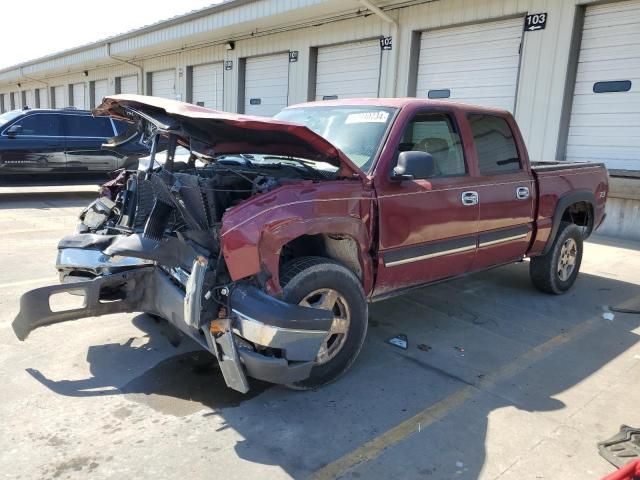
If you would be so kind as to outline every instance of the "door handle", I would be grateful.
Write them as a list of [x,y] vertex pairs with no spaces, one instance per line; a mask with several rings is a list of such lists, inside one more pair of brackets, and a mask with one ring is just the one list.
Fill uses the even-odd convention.
[[530,195],[530,192],[528,187],[522,187],[522,186],[516,188],[516,198],[520,200],[528,199]]
[[466,206],[477,205],[479,200],[478,193],[474,191],[464,191],[466,192],[462,192],[461,197],[462,204]]

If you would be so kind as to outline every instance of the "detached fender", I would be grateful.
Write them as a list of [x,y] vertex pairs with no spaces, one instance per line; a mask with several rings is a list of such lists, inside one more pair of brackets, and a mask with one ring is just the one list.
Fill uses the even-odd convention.
[[[560,227],[564,213],[569,206],[576,203],[584,202],[591,206],[592,214],[595,213],[595,196],[593,192],[586,190],[580,190],[567,193],[560,198],[557,203],[554,212],[551,231],[547,242],[541,254],[544,255],[549,252]],[[593,224],[589,227],[593,230]]]
[[358,254],[358,259],[362,273],[363,290],[368,294],[371,290],[373,285],[373,263],[369,251],[369,236],[362,221],[347,217],[332,217],[325,218],[295,221],[284,225],[279,225],[272,229],[268,229],[263,232],[259,245],[259,253],[263,267],[269,274],[269,278],[267,282],[267,290],[273,293],[280,293],[279,266],[282,247],[291,241],[304,235],[312,235],[325,234],[345,236],[353,240],[357,246]]
[[223,227],[221,231],[221,247],[230,276],[235,281],[251,276],[260,275],[265,279],[265,290],[272,295],[279,295],[281,291],[279,279],[279,263],[282,247],[290,241],[303,235],[327,234],[350,237],[357,246],[359,261],[362,271],[362,279],[365,292],[370,292],[373,282],[373,263],[369,253],[371,246],[370,230],[373,193],[363,191],[361,182],[348,180],[342,181],[286,185],[266,194],[254,197],[228,212],[223,219]]

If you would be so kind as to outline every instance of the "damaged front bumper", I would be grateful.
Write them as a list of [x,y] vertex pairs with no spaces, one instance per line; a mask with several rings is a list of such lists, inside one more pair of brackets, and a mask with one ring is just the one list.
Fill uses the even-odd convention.
[[[331,326],[333,319],[331,312],[287,303],[270,296],[251,284],[237,284],[228,293],[228,314],[223,318],[202,319],[201,301],[204,295],[202,277],[205,264],[202,257],[195,257],[184,286],[149,258],[115,257],[90,246],[67,245],[59,250],[58,267],[65,283],[31,290],[23,295],[20,302],[20,311],[13,323],[14,333],[22,341],[36,328],[61,322],[122,312],[144,312],[162,317],[216,356],[227,385],[243,393],[249,390],[247,376],[281,385],[307,379],[318,352]],[[81,307],[59,311],[52,311],[50,297],[62,293],[85,297]],[[95,276],[91,279],[74,276],[73,272]],[[161,252],[162,246],[155,245],[152,250]]]

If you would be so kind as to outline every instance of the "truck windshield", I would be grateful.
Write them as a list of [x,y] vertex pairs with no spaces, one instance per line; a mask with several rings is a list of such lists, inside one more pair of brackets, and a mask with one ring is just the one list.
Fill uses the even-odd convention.
[[361,106],[320,106],[291,108],[283,110],[274,117],[277,119],[302,124],[323,137],[347,155],[352,162],[366,172],[370,170],[375,155],[392,119],[396,109],[387,107]]

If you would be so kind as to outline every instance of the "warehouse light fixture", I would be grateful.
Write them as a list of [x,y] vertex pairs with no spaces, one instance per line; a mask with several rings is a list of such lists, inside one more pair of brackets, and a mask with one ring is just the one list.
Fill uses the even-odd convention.
[[234,50],[235,46],[235,42],[231,41],[230,41],[225,44],[226,51],[227,50]]

